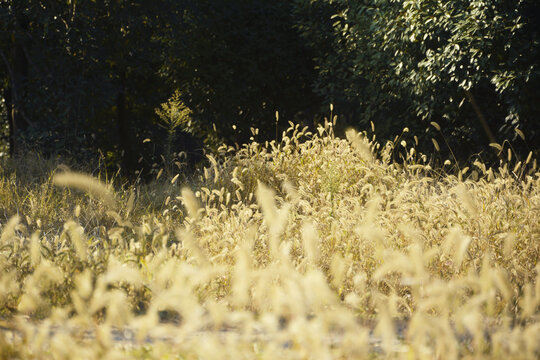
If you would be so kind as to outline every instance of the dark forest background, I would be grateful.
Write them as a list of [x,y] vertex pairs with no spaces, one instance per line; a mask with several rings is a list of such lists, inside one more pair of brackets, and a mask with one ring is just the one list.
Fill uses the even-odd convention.
[[[158,161],[172,161],[173,152],[184,151],[193,163],[220,143],[239,144],[250,140],[252,129],[258,128],[257,141],[274,140],[291,121],[310,126],[329,114],[329,104],[340,117],[338,125],[367,129],[373,121],[378,139],[392,139],[406,127],[418,138],[418,150],[434,153],[433,137],[441,144],[441,160],[447,156],[450,148],[460,161],[467,161],[474,153],[488,160],[496,160],[496,152],[489,144],[511,145],[516,156],[526,157],[531,150],[538,155],[540,140],[540,39],[540,5],[538,0],[419,0],[415,1],[343,0],[200,0],[194,1],[172,0],[135,1],[121,0],[0,0],[0,63],[1,145],[4,156],[22,156],[29,151],[47,156],[68,156],[84,163],[101,154],[110,167],[121,167],[126,174],[149,168]],[[430,122],[440,124],[440,132]]]

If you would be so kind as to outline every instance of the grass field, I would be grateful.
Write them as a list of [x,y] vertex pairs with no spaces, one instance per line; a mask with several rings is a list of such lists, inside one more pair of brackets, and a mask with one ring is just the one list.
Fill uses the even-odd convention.
[[396,141],[378,145],[367,133],[348,132],[345,140],[334,136],[332,123],[326,123],[314,135],[292,125],[279,144],[253,142],[236,151],[223,147],[199,176],[162,176],[150,184],[123,184],[117,178],[98,171],[92,177],[37,159],[30,160],[14,169],[4,165],[0,186],[1,237],[0,242],[0,359],[361,359],[366,358],[433,359],[481,358],[530,359],[540,358],[540,178],[535,159],[516,159],[506,149],[499,168],[488,168],[480,162],[461,170],[452,160],[437,168],[430,159],[415,152],[412,137],[406,131]]

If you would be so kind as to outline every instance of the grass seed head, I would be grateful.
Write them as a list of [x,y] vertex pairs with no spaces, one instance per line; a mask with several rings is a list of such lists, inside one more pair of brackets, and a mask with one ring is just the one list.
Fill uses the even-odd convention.
[[110,206],[114,206],[115,201],[113,192],[102,182],[88,175],[79,173],[69,172],[64,173],[59,173],[55,174],[52,180],[53,184],[57,186],[73,188],[84,191],[93,196],[101,200]]
[[181,196],[182,201],[188,212],[189,217],[194,220],[198,219],[200,215],[200,206],[198,201],[194,194],[189,188],[185,187],[181,190]]

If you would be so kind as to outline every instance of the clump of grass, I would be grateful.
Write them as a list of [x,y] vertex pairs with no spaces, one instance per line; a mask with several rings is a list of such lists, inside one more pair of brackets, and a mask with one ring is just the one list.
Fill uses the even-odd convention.
[[[238,150],[222,147],[190,185],[173,179],[146,187],[116,187],[86,175],[58,172],[34,187],[18,187],[4,179],[0,195],[19,205],[18,212],[7,206],[0,237],[0,306],[6,330],[0,330],[0,353],[27,358],[69,358],[73,353],[85,358],[307,358],[315,356],[330,358],[537,358],[540,354],[540,267],[537,262],[540,254],[540,175],[533,160],[513,164],[511,158],[494,169],[476,161],[474,169],[456,168],[451,172],[436,169],[401,137],[381,145],[366,132],[347,131],[346,140],[334,136],[334,119],[312,133],[292,123],[280,142],[250,143]],[[162,203],[148,206],[141,191],[154,191]]]

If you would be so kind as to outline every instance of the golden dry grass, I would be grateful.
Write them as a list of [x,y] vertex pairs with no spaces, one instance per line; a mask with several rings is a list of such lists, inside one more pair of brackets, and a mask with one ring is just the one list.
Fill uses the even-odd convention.
[[[425,156],[418,154],[401,139],[381,145],[369,140],[367,133],[347,132],[346,140],[333,136],[333,123],[327,122],[315,135],[292,125],[280,143],[250,143],[238,151],[222,147],[190,187],[178,185],[177,178],[145,187],[115,190],[88,175],[58,172],[42,184],[21,188],[5,177],[0,194],[6,201],[0,239],[0,304],[1,308],[0,351],[1,358],[54,359],[176,358],[181,359],[335,359],[390,358],[407,359],[508,358],[534,359],[540,357],[540,266],[540,177],[534,161],[506,163],[494,170],[477,161],[473,169],[457,169],[451,174],[432,169]],[[405,161],[393,162],[398,152]]]

